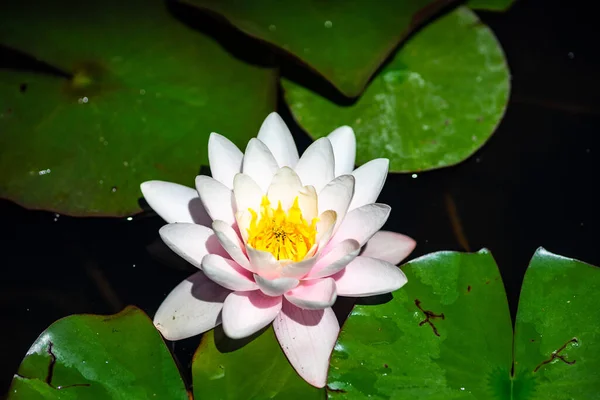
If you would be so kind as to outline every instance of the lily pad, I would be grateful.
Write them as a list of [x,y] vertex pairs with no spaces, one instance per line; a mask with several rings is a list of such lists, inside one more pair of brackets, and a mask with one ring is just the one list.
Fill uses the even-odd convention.
[[473,9],[489,11],[505,11],[509,9],[516,0],[469,0],[467,3],[468,6]]
[[523,286],[517,319],[513,361],[513,336],[508,307],[499,273],[491,255],[485,250],[473,254],[450,252],[432,253],[408,263],[403,269],[409,279],[407,285],[395,293],[391,301],[379,306],[362,305],[355,307],[342,330],[331,360],[328,389],[331,398],[458,399],[538,400],[547,399],[595,399],[600,388],[600,312],[597,306],[600,301],[600,269],[552,254],[540,248],[532,259]]
[[360,94],[371,77],[397,45],[422,23],[442,8],[456,1],[452,0],[419,0],[384,2],[368,2],[355,0],[337,1],[312,0],[296,2],[288,2],[273,0],[261,0],[249,2],[236,0],[182,0],[186,3],[220,14],[239,29],[247,34],[276,46],[291,54],[321,75],[347,96],[354,97]]
[[20,71],[0,70],[0,195],[30,208],[41,208],[72,215],[121,216],[138,212],[139,183],[156,178],[193,186],[193,178],[207,161],[207,139],[211,131],[221,132],[241,147],[256,133],[266,115],[275,108],[276,96],[276,77],[273,69],[247,64],[229,53],[213,39],[189,28],[170,14],[162,0],[146,0],[89,2],[62,0],[47,2],[25,0],[0,2],[0,11],[3,21],[0,31],[0,43],[28,53],[72,75],[71,79]]
[[324,136],[340,125],[352,126],[357,136],[357,164],[379,157],[389,158],[391,172],[414,172],[444,167],[459,163],[471,155],[488,140],[503,116],[509,96],[509,73],[503,52],[493,33],[467,7],[461,7],[429,24],[403,45],[391,60],[374,79],[356,103],[348,106],[339,105],[289,80],[282,80],[285,97],[295,119],[314,138]]
[[110,316],[88,315],[78,315],[67,317],[56,322],[40,335],[29,350],[14,379],[8,393],[8,400],[65,399],[175,399],[188,400],[188,394],[177,368],[163,340],[148,317],[140,310],[134,307],[128,307],[120,313]]
[[252,400],[265,399],[298,400],[325,399],[325,390],[313,387],[300,378],[288,362],[275,337],[273,329],[269,328],[243,341],[235,341],[227,338],[223,333],[222,329],[218,328],[205,334],[195,355],[192,366],[195,399],[218,400],[229,400],[245,399]]

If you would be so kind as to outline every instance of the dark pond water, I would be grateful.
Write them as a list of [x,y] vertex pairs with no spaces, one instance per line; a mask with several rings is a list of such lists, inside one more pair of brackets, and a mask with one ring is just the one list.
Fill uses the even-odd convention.
[[[597,192],[600,144],[600,59],[597,49],[598,31],[585,2],[551,2],[540,0],[520,0],[507,14],[480,14],[496,33],[506,52],[513,76],[513,90],[506,117],[489,143],[463,164],[452,168],[419,174],[390,176],[379,201],[392,205],[393,211],[386,228],[408,234],[417,240],[418,245],[411,258],[438,250],[477,250],[483,247],[490,249],[499,265],[507,290],[513,318],[525,268],[537,247],[542,246],[552,252],[600,265],[599,236],[600,213]],[[114,313],[127,304],[135,304],[152,316],[166,294],[192,270],[160,262],[160,254],[167,255],[156,234],[163,222],[150,211],[128,219],[76,219],[39,211],[29,211],[7,201],[0,201],[2,272],[0,283],[0,313],[3,318],[1,346],[0,393],[4,393],[25,352],[40,333],[56,319],[75,313]],[[175,352],[184,366],[189,360],[199,339],[193,338],[176,344]],[[295,134],[304,148],[310,141],[296,127]]]

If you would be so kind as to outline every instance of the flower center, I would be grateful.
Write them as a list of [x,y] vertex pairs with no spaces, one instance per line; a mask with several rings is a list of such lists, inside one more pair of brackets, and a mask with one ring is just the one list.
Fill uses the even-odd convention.
[[257,250],[266,251],[272,254],[278,260],[290,260],[297,262],[303,259],[314,244],[316,239],[316,225],[318,218],[314,218],[309,225],[303,217],[301,210],[298,205],[298,197],[295,198],[293,204],[286,213],[279,202],[277,209],[272,208],[267,196],[263,196],[259,217],[256,211],[249,209],[252,217],[248,230],[248,239],[247,243]]

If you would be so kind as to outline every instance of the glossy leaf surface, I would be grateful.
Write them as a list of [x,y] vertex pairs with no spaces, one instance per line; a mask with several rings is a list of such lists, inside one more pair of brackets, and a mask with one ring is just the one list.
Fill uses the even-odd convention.
[[505,11],[509,9],[516,0],[470,0],[466,3],[470,8],[475,9],[489,11]]
[[298,376],[287,360],[278,343],[271,327],[246,340],[233,341],[225,336],[221,328],[217,328],[205,334],[195,355],[192,367],[195,398],[208,400],[219,399],[235,400],[240,399],[256,400],[261,399],[302,400],[325,399],[325,390],[314,388]]
[[120,216],[139,212],[140,182],[153,179],[172,181],[191,186],[202,164],[207,165],[207,139],[212,130],[225,135],[243,148],[250,137],[255,136],[264,117],[275,108],[276,80],[273,70],[247,64],[226,51],[213,39],[189,28],[169,13],[162,0],[84,2],[69,0],[42,2],[24,0],[0,2],[3,23],[0,32],[0,43],[28,53],[72,75],[73,79],[0,69],[0,194],[27,207],[48,209],[71,215]]
[[346,96],[353,97],[361,93],[370,78],[403,38],[443,7],[454,2],[453,0],[411,0],[388,2],[372,2],[356,0],[334,1],[311,0],[290,2],[271,0],[248,1],[232,0],[182,0],[185,2],[220,14],[240,30],[290,53],[329,81]]
[[187,400],[188,396],[183,382],[171,355],[149,318],[140,310],[134,307],[128,307],[120,313],[110,316],[88,315],[78,315],[67,317],[56,322],[43,332],[29,350],[21,365],[9,391],[8,400],[62,399],[143,399],[158,398]]
[[401,47],[394,57],[374,79],[356,103],[348,106],[341,106],[289,80],[282,81],[286,100],[296,120],[314,138],[324,136],[340,125],[350,125],[357,135],[357,163],[362,164],[374,158],[384,157],[390,159],[390,170],[397,172],[412,172],[444,167],[461,162],[483,145],[492,134],[504,114],[509,92],[509,73],[501,47],[491,31],[468,8],[462,7],[427,25]]

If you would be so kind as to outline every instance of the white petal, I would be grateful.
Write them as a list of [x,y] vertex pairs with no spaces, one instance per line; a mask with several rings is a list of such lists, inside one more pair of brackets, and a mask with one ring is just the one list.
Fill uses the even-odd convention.
[[249,271],[253,271],[246,255],[243,250],[244,246],[234,229],[223,221],[215,220],[212,225],[219,242],[228,255],[241,266]]
[[249,141],[244,154],[242,171],[253,179],[265,193],[274,175],[277,171],[279,167],[275,159],[266,145],[258,139],[253,138]]
[[250,262],[252,271],[267,279],[274,279],[280,277],[281,264],[275,258],[271,253],[254,249],[251,245],[246,245],[246,249]]
[[194,223],[204,225],[210,225],[211,220],[204,208],[196,190],[183,185],[169,182],[155,180],[145,182],[141,184],[141,191],[146,201],[155,212],[168,223],[182,222],[185,223]]
[[311,225],[313,219],[318,216],[318,197],[316,191],[313,186],[305,186],[297,193],[298,197],[298,204],[302,213],[303,218]]
[[349,210],[355,209],[367,204],[375,203],[384,185],[388,173],[389,161],[390,160],[381,158],[372,160],[353,171],[352,174],[355,178],[355,184],[354,195]]
[[317,223],[317,230],[316,241],[319,245],[319,251],[322,251],[332,236],[334,227],[335,227],[337,218],[335,211],[329,210],[324,212],[319,216],[319,220]]
[[335,176],[338,176],[351,173],[354,169],[356,150],[356,137],[351,127],[343,126],[334,130],[327,136],[331,142],[335,158]]
[[357,257],[341,271],[332,277],[336,280],[337,292],[339,296],[359,297],[370,296],[392,292],[403,286],[408,281],[403,272],[396,266],[390,263],[374,258],[360,256]]
[[222,183],[210,177],[202,175],[196,176],[196,187],[205,209],[212,220],[221,220],[231,225],[235,224],[235,202],[232,191]]
[[355,240],[351,239],[347,239],[334,246],[326,255],[321,257],[305,279],[316,279],[330,276],[340,271],[354,259],[360,253],[360,244]]
[[201,268],[202,259],[208,254],[213,254],[224,255],[226,254],[213,230],[207,227],[195,224],[185,223],[176,223],[166,225],[160,228],[159,233],[164,242],[177,254],[195,266]]
[[334,172],[335,162],[331,143],[327,137],[316,140],[311,144],[303,154],[295,168],[295,170],[301,180],[303,185],[310,185],[314,187],[319,194],[322,188],[334,178]]
[[285,298],[290,302],[299,308],[311,310],[321,310],[332,306],[337,299],[336,286],[334,279],[330,278],[321,279],[308,281],[303,281],[301,285],[285,294]]
[[416,242],[408,236],[393,232],[387,231],[378,231],[366,244],[361,252],[361,256],[376,258],[389,262],[395,265],[398,264],[410,254],[416,246]]
[[211,133],[208,144],[208,155],[211,173],[212,177],[222,183],[230,189],[233,189],[233,179],[236,173],[241,172],[243,154],[234,143],[223,136],[216,133]]
[[259,275],[255,274],[254,278],[260,289],[265,295],[270,296],[280,296],[286,292],[296,287],[299,283],[299,279],[289,278],[278,278],[270,280],[262,277]]
[[282,300],[281,296],[275,297],[266,296],[258,290],[249,292],[235,292],[230,294],[225,301],[223,308],[223,328],[226,335],[231,338],[236,339],[240,339],[251,335],[271,323],[280,311],[282,306]]
[[200,270],[174,288],[161,304],[154,318],[154,324],[167,340],[181,340],[205,332],[220,324],[221,320],[220,315],[224,302],[230,291],[216,284],[206,277]]
[[326,252],[339,243],[347,239],[353,239],[359,242],[362,247],[385,223],[389,216],[391,209],[387,204],[368,204],[351,211],[347,214],[334,237],[330,241],[325,251]]
[[302,278],[310,272],[317,260],[317,257],[308,257],[301,261],[284,265],[281,270],[281,276],[283,277]]
[[280,167],[288,166],[293,168],[297,163],[299,158],[298,151],[292,136],[288,128],[283,120],[276,112],[271,112],[264,121],[259,131],[257,138],[263,142],[269,149]]
[[250,176],[245,174],[237,174],[234,179],[234,193],[237,210],[241,212],[246,212],[251,209],[260,214],[260,208],[262,197],[266,194]]
[[276,209],[280,201],[284,211],[287,211],[293,204],[295,198],[298,197],[298,192],[303,188],[300,180],[296,173],[289,167],[285,167],[278,170],[273,179],[268,189],[268,198],[272,207]]
[[227,259],[218,255],[208,254],[203,258],[202,265],[202,269],[206,276],[216,283],[228,289],[236,291],[244,291],[257,290],[258,287],[249,271],[243,268],[233,260]]
[[303,310],[284,300],[282,309],[273,322],[274,331],[279,342],[290,363],[301,377],[315,387],[324,387],[326,383],[330,356],[336,341],[339,331],[339,325],[332,308],[321,310]]
[[348,210],[349,206],[354,194],[354,177],[351,175],[343,175],[338,177],[326,185],[324,189],[319,193],[318,200],[318,209],[321,213],[327,210],[332,210],[336,212],[336,224],[333,230],[334,234],[343,220]]

